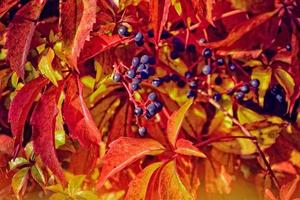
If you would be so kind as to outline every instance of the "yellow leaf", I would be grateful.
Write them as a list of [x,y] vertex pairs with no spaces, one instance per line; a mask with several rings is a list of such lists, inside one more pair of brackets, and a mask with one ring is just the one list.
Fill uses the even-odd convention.
[[258,93],[259,95],[259,102],[260,106],[263,106],[264,104],[264,97],[267,90],[269,86],[271,80],[272,70],[270,67],[265,68],[260,66],[261,67],[255,67],[253,70],[251,77],[251,79],[258,79],[260,82]]
[[30,168],[31,167],[25,167],[21,169],[13,176],[11,186],[12,184],[13,191],[14,191],[17,196],[25,184],[27,180],[28,176],[28,172]]
[[280,84],[285,90],[287,94],[287,98],[291,97],[293,95],[294,91],[295,84],[294,80],[290,74],[284,70],[280,68],[276,68],[274,72],[275,77]]
[[87,87],[93,90],[95,85],[95,80],[92,76],[88,75],[89,76],[85,76],[81,78],[81,82]]
[[249,109],[242,106],[238,106],[237,115],[238,119],[241,124],[251,123],[261,121],[265,119],[266,118],[261,115]]
[[57,81],[63,78],[61,76],[57,71],[54,70],[52,66],[52,62],[54,58],[55,55],[53,50],[50,48],[48,48],[43,51],[42,55],[38,64],[38,67],[41,73],[47,77],[56,87],[57,85]]

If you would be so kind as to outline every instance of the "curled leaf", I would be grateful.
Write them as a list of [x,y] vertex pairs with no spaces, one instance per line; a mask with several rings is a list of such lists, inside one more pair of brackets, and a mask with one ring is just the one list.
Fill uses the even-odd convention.
[[179,139],[176,143],[176,147],[175,152],[183,155],[194,156],[204,158],[206,158],[206,155],[203,153],[197,148],[193,145],[193,143],[187,140],[183,139]]
[[12,132],[15,138],[15,153],[16,155],[21,144],[22,144],[24,127],[27,116],[32,105],[35,99],[42,89],[48,83],[47,79],[44,79],[43,77],[39,77],[29,82],[17,92],[16,96],[13,99],[11,103],[8,115],[8,121],[10,122],[11,126]]
[[57,105],[59,97],[61,93],[61,86],[57,88],[52,86],[43,94],[39,102],[35,108],[31,117],[30,122],[32,126],[32,138],[33,142],[34,152],[39,155],[44,163],[58,178],[64,186],[66,184],[66,180],[64,174],[57,157],[55,151],[54,136],[56,117],[58,113]]

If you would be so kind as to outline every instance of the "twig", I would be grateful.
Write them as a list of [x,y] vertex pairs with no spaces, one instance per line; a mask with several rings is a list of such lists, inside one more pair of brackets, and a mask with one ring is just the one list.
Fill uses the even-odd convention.
[[249,138],[254,138],[252,137],[256,138],[252,140],[254,145],[255,145],[258,152],[267,168],[268,173],[269,173],[272,178],[275,185],[278,190],[279,188],[279,184],[277,179],[269,163],[259,145],[258,141],[256,137],[251,135],[251,133],[235,118],[227,111],[217,102],[213,99],[205,92],[201,90],[198,90],[199,93],[207,97],[208,97],[209,103],[213,105],[216,109],[220,110],[223,114],[231,119],[233,123],[237,125],[244,134],[246,136]]

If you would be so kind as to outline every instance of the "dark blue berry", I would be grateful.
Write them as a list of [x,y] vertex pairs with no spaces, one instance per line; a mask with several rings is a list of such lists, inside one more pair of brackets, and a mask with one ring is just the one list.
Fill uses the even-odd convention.
[[156,107],[157,112],[160,112],[162,110],[163,106],[163,104],[159,101],[158,101],[154,102],[154,103]]
[[178,74],[170,74],[170,77],[172,81],[176,81],[176,82],[180,80],[180,78]]
[[161,78],[157,78],[153,80],[152,81],[152,86],[157,87],[161,85],[163,81],[162,80]]
[[162,39],[166,39],[170,37],[171,36],[169,32],[165,30],[163,30],[160,37]]
[[206,58],[210,58],[212,56],[212,52],[211,49],[207,48],[205,48],[202,53],[202,55]]
[[179,52],[183,52],[185,50],[185,46],[180,39],[181,38],[175,37],[172,39],[173,46],[175,50]]
[[197,96],[197,92],[194,90],[189,90],[187,96],[188,98],[192,98]]
[[272,93],[275,97],[277,94],[281,94],[279,95],[283,94],[283,92],[281,86],[277,85],[274,85],[271,89],[271,95]]
[[150,118],[154,117],[155,114],[153,114],[149,113],[148,109],[145,116],[146,119],[152,119]]
[[119,73],[115,73],[113,76],[113,80],[116,82],[120,82],[122,78],[122,75]]
[[202,69],[202,73],[205,75],[207,75],[211,73],[211,69],[210,65],[205,65]]
[[183,88],[185,85],[186,84],[185,81],[184,81],[180,79],[180,80],[177,81],[177,85],[179,88]]
[[142,82],[143,81],[139,78],[134,78],[136,79],[133,79],[132,83],[138,84]]
[[215,93],[213,97],[214,100],[216,101],[220,101],[222,96],[221,95],[220,93]]
[[153,38],[154,37],[154,33],[152,29],[150,30],[149,31],[148,29],[147,34],[149,38]]
[[132,60],[132,65],[133,67],[137,67],[139,64],[139,58],[138,57],[134,57]]
[[144,38],[142,33],[140,32],[138,32],[135,36],[134,40],[136,41],[134,42],[139,42],[143,41],[143,37]]
[[257,79],[253,79],[250,81],[250,85],[255,88],[258,88],[260,84],[259,80]]
[[137,69],[137,72],[142,72],[140,71],[144,70],[148,68],[143,64],[140,64]]
[[147,55],[143,55],[140,60],[141,63],[143,64],[147,64],[149,61],[149,56]]
[[232,64],[229,64],[229,68],[232,72],[233,71],[236,69],[236,65],[234,63],[230,63]]
[[175,60],[175,59],[179,58],[180,55],[178,51],[174,50],[172,50],[170,54],[171,59]]
[[150,56],[152,57],[149,57],[149,59],[148,63],[151,65],[152,65],[156,64],[156,60],[154,56]]
[[139,135],[143,137],[146,135],[147,131],[148,130],[144,127],[140,127],[138,130]]
[[143,109],[139,107],[135,107],[134,112],[135,115],[138,116],[142,115],[143,111]]
[[224,63],[224,59],[222,58],[218,58],[217,60],[217,64],[218,66],[222,66],[226,63]]
[[140,74],[142,79],[148,79],[149,77],[149,71],[146,69],[145,69],[141,71]]
[[198,85],[197,82],[198,81],[193,81],[189,83],[190,88],[192,89],[196,89]]
[[148,99],[151,101],[155,101],[157,97],[156,93],[155,92],[151,92],[148,96]]
[[128,28],[127,27],[122,25],[122,27],[121,25],[118,29],[118,34],[121,36],[128,36],[129,35],[128,30]]
[[242,100],[244,96],[244,93],[240,91],[239,91],[235,94],[235,98],[238,100]]
[[240,90],[244,93],[248,93],[250,90],[248,86],[246,85],[242,85],[244,86],[241,86]]
[[155,103],[151,103],[147,106],[147,110],[150,114],[151,115],[155,115],[157,111],[157,107],[156,107]]
[[282,100],[284,100],[282,95],[278,94],[276,96],[277,101],[281,103],[284,101]]
[[215,79],[215,84],[217,85],[221,85],[222,83],[222,78],[219,76],[218,75]]
[[188,79],[192,78],[194,74],[192,73],[194,72],[188,71],[186,72],[185,73],[185,77]]
[[130,86],[133,91],[135,91],[139,89],[139,84],[135,83],[131,83]]
[[127,72],[127,76],[130,78],[134,78],[136,75],[135,70],[133,69],[129,69]]
[[172,75],[168,76],[170,75],[167,75],[163,77],[163,81],[166,82],[170,82],[171,80]]

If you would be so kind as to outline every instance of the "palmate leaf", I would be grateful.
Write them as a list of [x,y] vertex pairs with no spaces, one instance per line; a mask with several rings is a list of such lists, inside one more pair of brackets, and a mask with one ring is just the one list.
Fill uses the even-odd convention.
[[203,153],[197,148],[193,145],[193,143],[187,140],[183,139],[180,139],[176,141],[176,147],[175,152],[179,154],[191,156],[194,156],[204,158],[207,156]]
[[5,46],[8,50],[7,59],[9,61],[11,69],[15,71],[19,77],[24,78],[24,66],[26,62],[32,39],[36,25],[35,22],[39,17],[42,10],[47,0],[43,0],[39,1],[35,0],[28,3],[18,11],[11,22],[8,27],[7,38]]
[[100,189],[106,180],[110,177],[123,169],[135,161],[142,158],[147,155],[155,155],[159,154],[163,152],[165,148],[161,144],[154,140],[150,139],[141,139],[135,138],[121,137],[113,142],[109,145],[109,149],[107,153],[103,159],[103,166],[100,177],[97,183],[97,188]]
[[96,13],[97,5],[96,0],[82,0],[78,1],[74,0],[68,0],[62,1],[61,10],[61,22],[60,26],[61,26],[64,48],[66,57],[68,59],[69,63],[72,67],[77,68],[77,58],[80,54],[81,49],[82,49],[86,40],[89,40],[91,31],[96,20]]
[[8,116],[8,120],[11,124],[11,126],[12,132],[15,138],[15,143],[16,153],[14,154],[18,153],[19,148],[22,143],[23,137],[23,132],[25,124],[26,119],[30,109],[31,108],[34,101],[37,96],[43,88],[48,82],[48,80],[42,77],[39,77],[27,83],[24,87],[19,90],[11,103]]
[[57,157],[55,152],[54,135],[56,117],[58,113],[57,105],[59,97],[61,93],[62,89],[62,85],[59,85],[59,87],[52,86],[43,94],[39,102],[35,108],[31,117],[30,123],[32,126],[32,138],[33,142],[34,152],[40,156],[43,162],[54,174],[60,180],[63,185],[66,185],[66,180],[64,174]]

